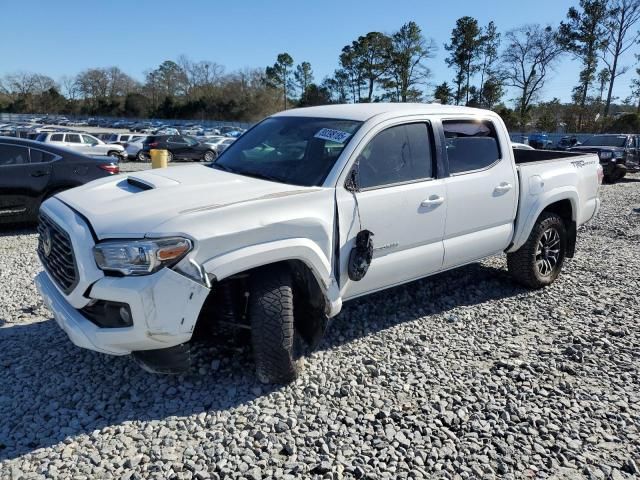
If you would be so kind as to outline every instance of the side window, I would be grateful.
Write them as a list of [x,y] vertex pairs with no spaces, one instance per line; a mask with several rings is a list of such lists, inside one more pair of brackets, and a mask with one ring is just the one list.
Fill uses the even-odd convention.
[[429,126],[425,123],[415,123],[391,127],[377,134],[368,144],[359,156],[358,184],[360,188],[370,188],[430,178],[433,176],[431,139],[429,133]]
[[490,121],[457,120],[446,120],[442,122],[446,140],[446,148],[450,174],[458,174],[487,168],[499,160],[501,156],[495,126]]
[[82,135],[82,139],[85,144],[94,145],[95,145],[98,143],[95,139],[88,135]]
[[34,149],[30,149],[30,157],[31,163],[45,163],[53,161],[56,157],[53,154],[39,150]]
[[0,145],[0,166],[18,165],[25,164],[29,163],[28,149],[26,147],[10,145]]
[[50,141],[55,141],[62,142],[63,140],[63,134],[52,134],[50,138]]
[[78,134],[66,134],[66,142],[73,143],[81,143],[80,135]]

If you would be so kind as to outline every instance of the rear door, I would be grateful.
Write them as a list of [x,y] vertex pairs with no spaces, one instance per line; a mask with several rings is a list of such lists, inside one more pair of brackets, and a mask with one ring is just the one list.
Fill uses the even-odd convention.
[[51,163],[57,158],[52,155],[32,148],[33,163],[30,159],[30,149],[24,146],[4,144],[0,143],[0,223],[8,223],[35,217],[37,209],[50,181],[52,167]]
[[74,133],[65,133],[65,146],[74,150],[75,151],[87,154],[89,154],[90,150],[87,145],[83,144],[80,134]]
[[446,208],[446,224],[444,236],[444,269],[471,262],[502,251],[508,246],[512,239],[517,206],[518,179],[509,140],[492,120],[479,120],[473,117],[442,119],[449,176],[445,181],[447,201]]

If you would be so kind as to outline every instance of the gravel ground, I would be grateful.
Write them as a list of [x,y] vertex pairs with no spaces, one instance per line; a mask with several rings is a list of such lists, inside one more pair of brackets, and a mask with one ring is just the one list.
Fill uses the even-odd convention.
[[35,478],[177,478],[372,478],[632,478],[640,475],[640,349],[638,292],[640,288],[640,174],[622,183],[602,188],[603,207],[599,218],[580,230],[578,251],[554,286],[533,293],[513,285],[508,276],[504,259],[499,257],[346,304],[319,350],[308,360],[305,375],[291,386],[266,388],[253,377],[249,350],[204,344],[197,348],[197,364],[190,374],[170,377],[146,374],[128,358],[111,357],[73,347],[42,307],[31,280],[39,268],[34,253],[36,238],[32,231],[3,232],[0,243],[0,479]]

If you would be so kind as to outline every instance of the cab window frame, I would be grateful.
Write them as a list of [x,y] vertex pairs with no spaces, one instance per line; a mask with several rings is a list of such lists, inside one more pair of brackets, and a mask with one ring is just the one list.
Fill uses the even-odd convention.
[[437,160],[438,143],[435,136],[433,122],[428,119],[413,119],[388,125],[375,132],[369,139],[365,140],[362,147],[358,146],[356,159],[349,169],[343,185],[344,188],[348,189],[351,176],[355,168],[360,168],[359,164],[355,167],[359,157],[367,146],[379,135],[384,132],[393,128],[402,127],[418,124],[426,126],[427,140],[429,147],[431,171],[431,176],[367,187],[360,187],[358,184],[358,192],[365,192],[400,186],[432,181],[438,178],[438,170],[439,166]]
[[[442,118],[441,122],[442,134],[444,142],[443,149],[443,153],[446,159],[446,165],[449,177],[454,177],[482,172],[493,168],[505,159],[504,154],[499,135],[495,123],[492,119],[488,118],[458,117],[450,117],[446,118]],[[477,123],[481,123],[488,126],[492,133],[488,138],[492,138],[495,140],[497,148],[498,156],[496,160],[486,166],[470,170],[466,170],[459,172],[452,172],[449,156],[449,153],[446,146],[447,139],[446,132],[446,124],[449,123],[466,123],[470,124]]]

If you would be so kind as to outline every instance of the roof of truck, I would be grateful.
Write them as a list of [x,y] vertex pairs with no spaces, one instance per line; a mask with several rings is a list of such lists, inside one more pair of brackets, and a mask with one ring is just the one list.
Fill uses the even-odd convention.
[[315,117],[345,119],[360,121],[365,121],[375,116],[386,114],[392,116],[402,116],[414,114],[477,114],[481,112],[489,115],[491,112],[474,108],[450,105],[417,103],[361,103],[359,104],[341,104],[320,106],[292,109],[277,113],[275,116],[284,116]]

